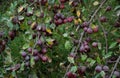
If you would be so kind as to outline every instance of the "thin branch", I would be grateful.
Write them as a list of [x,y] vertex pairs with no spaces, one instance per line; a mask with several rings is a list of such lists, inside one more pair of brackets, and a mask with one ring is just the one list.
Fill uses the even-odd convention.
[[105,29],[100,22],[100,20],[98,18],[98,23],[99,25],[102,29],[104,35],[106,47],[105,50],[107,51],[105,51],[107,54],[108,50],[108,41]]
[[110,78],[111,78],[114,72],[117,67],[117,64],[118,66],[120,59],[120,55],[117,60],[111,73],[109,77]]

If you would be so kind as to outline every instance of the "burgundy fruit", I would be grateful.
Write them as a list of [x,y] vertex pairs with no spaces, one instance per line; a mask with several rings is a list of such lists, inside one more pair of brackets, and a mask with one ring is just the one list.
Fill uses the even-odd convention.
[[41,46],[42,45],[42,41],[40,39],[37,41],[37,45]]
[[47,51],[47,48],[44,47],[44,49],[43,47],[41,51],[44,55]]
[[97,42],[93,42],[92,45],[94,47],[98,47],[98,43]]
[[109,71],[109,67],[107,66],[103,66],[103,70],[106,72]]
[[47,62],[48,60],[49,59],[45,56],[42,56],[41,58],[43,62]]
[[92,28],[88,28],[87,31],[88,34],[92,34],[93,32]]
[[104,16],[101,16],[100,18],[100,22],[106,22],[107,20],[108,19]]
[[24,58],[25,57],[27,56],[27,53],[23,51],[21,54]]
[[34,59],[36,62],[39,61],[39,57],[38,56],[34,56]]
[[26,50],[30,53],[32,53],[32,48],[30,47]]
[[118,78],[120,77],[120,72],[118,71],[114,71],[113,75]]
[[98,32],[98,28],[99,30],[98,26],[97,26],[93,28],[93,31],[94,33]]
[[100,72],[102,71],[102,67],[98,65],[98,66],[95,67],[95,71],[99,73]]
[[111,6],[107,6],[106,9],[106,11],[111,11]]
[[35,56],[40,52],[36,49],[34,49],[33,52],[33,56]]
[[89,25],[89,23],[85,21],[86,22],[82,22],[84,23],[80,26],[84,27],[88,27]]
[[82,67],[78,68],[78,72],[80,76],[81,75],[85,73],[86,71],[86,66],[80,66]]
[[71,72],[67,72],[66,75],[68,78],[77,78],[76,74],[75,74]]

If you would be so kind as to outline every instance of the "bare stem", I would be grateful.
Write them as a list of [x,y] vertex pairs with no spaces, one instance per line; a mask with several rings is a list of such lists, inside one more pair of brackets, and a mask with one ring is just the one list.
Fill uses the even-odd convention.
[[119,56],[116,62],[110,75],[109,78],[111,78],[114,72],[117,67],[117,65],[118,65],[120,60],[120,56]]
[[106,48],[105,47],[106,52],[105,50],[106,54],[108,51],[108,41],[105,29],[100,22],[99,18],[98,20],[99,26],[101,26],[104,36],[105,40]]

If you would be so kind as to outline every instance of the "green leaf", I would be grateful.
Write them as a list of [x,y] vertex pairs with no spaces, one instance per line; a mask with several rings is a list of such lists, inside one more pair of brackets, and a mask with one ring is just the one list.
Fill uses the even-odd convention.
[[83,54],[85,55],[81,55],[81,60],[84,61],[87,59],[87,55]]
[[63,36],[64,37],[68,37],[68,33],[64,33]]
[[95,63],[96,61],[91,58],[89,58],[88,57],[87,62],[89,62],[89,65],[92,67]]
[[74,63],[74,58],[73,57],[69,57],[67,58],[69,62],[74,64],[75,62]]
[[105,59],[111,57],[113,52],[108,52],[103,58]]
[[33,67],[35,64],[35,62],[33,57],[31,57],[30,62],[31,67]]
[[11,21],[9,21],[8,20],[7,25],[10,29],[13,29],[13,25]]
[[98,49],[101,50],[102,48],[102,47],[101,43],[98,43]]
[[45,23],[49,23],[51,21],[51,17],[46,17],[45,22]]
[[101,64],[101,60],[99,56],[98,55],[96,62],[97,60],[97,63]]
[[21,65],[20,70],[23,71],[24,69],[24,61]]
[[110,46],[109,45],[109,49],[111,49],[115,47],[117,43],[118,42],[112,42]]
[[21,20],[19,21],[24,20],[24,16],[18,16],[18,20]]
[[70,70],[71,72],[75,73],[77,70],[77,66],[72,66]]
[[70,42],[71,41],[66,41],[65,44],[65,49],[70,49],[72,46]]
[[24,50],[28,48],[29,46],[29,44],[27,43],[23,45],[22,49],[24,49]]
[[103,78],[105,77],[105,72],[103,71],[101,71],[100,74]]
[[28,13],[32,14],[33,13],[33,9],[30,7],[28,7],[27,10]]

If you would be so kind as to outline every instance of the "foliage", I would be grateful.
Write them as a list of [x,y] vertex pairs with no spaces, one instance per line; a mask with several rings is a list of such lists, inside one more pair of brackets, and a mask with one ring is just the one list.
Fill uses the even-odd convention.
[[[0,77],[3,78],[61,78],[63,77],[66,78],[103,78],[120,77],[120,66],[118,65],[120,60],[120,31],[120,11],[119,0],[107,0],[109,1],[103,0],[16,0],[10,1],[8,6],[8,1],[5,0],[1,2],[3,8],[0,8],[1,13],[0,14],[0,53]],[[6,10],[2,9],[6,8]]]

